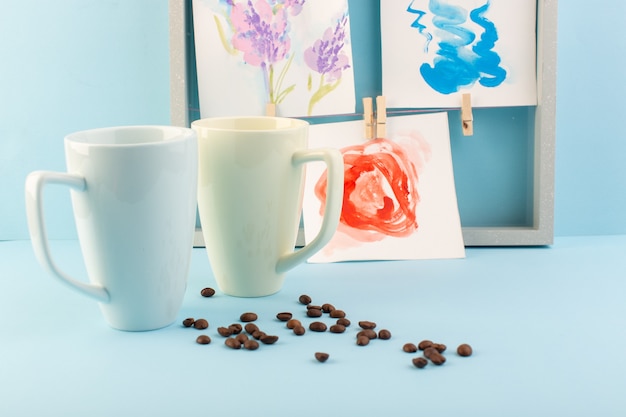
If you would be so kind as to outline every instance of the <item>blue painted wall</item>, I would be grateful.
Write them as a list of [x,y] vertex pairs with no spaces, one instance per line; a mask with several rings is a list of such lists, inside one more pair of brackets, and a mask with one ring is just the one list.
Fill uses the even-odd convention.
[[[31,1],[9,0],[0,5],[0,240],[27,238],[24,210],[23,186],[26,173],[36,169],[64,170],[62,139],[65,134],[81,129],[124,124],[169,124],[169,89],[168,8],[166,0],[89,0]],[[595,4],[593,14],[588,10],[589,2],[581,0],[561,0],[559,8],[558,90],[555,219],[555,235],[608,234],[626,233],[626,136],[623,132],[621,108],[626,91],[626,83],[622,81],[626,59],[622,53],[626,46],[626,39],[621,32],[621,16],[626,15],[626,2],[609,0]],[[50,236],[54,238],[74,238],[75,234],[67,190],[51,188],[45,195]],[[357,89],[369,96],[377,91],[367,91],[376,75],[366,72],[357,76]],[[354,52],[367,62],[363,51]]]

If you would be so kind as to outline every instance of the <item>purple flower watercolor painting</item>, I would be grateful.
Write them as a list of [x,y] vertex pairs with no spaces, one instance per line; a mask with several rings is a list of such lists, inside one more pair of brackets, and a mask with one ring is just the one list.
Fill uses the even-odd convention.
[[305,0],[192,0],[199,97],[202,117],[234,115],[263,115],[267,104],[274,104],[278,116],[305,116],[326,115],[353,112],[355,105],[354,81],[347,0],[328,2]]
[[383,70],[383,92],[388,98],[387,104],[391,107],[458,108],[461,102],[461,93],[471,93],[473,106],[478,107],[536,105],[536,2],[519,0],[385,0],[385,7],[381,7],[381,27]]

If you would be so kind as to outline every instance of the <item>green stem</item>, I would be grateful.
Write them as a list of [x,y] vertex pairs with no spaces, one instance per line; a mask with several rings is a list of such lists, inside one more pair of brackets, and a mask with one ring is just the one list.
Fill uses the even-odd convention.
[[311,97],[308,108],[308,116],[311,116],[313,111],[313,107],[323,98],[328,94],[337,88],[341,81],[340,78],[332,84],[324,84],[324,74],[321,74],[320,81],[318,89]]

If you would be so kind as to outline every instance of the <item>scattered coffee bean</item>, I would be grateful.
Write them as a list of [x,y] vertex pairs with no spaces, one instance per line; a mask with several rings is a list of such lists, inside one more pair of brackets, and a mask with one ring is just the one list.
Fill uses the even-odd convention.
[[389,330],[385,329],[381,329],[378,333],[378,338],[383,340],[387,340],[391,338],[391,333]]
[[329,313],[334,310],[335,310],[335,308],[332,304],[326,303],[322,305],[322,311],[325,313]]
[[439,353],[436,349],[432,347],[428,347],[423,352],[425,357],[430,359],[430,357],[436,353],[438,354]]
[[417,357],[412,359],[412,362],[415,367],[420,368],[420,369],[425,367],[428,363],[427,359],[426,359],[423,357]]
[[257,325],[253,323],[247,323],[244,327],[245,331],[249,334],[251,335],[258,331],[259,329]]
[[433,342],[429,340],[423,340],[418,344],[418,348],[421,350],[425,350],[427,348],[432,346],[433,344]]
[[322,306],[310,304],[309,303],[306,307],[307,310],[312,309],[320,310],[320,311],[322,310]]
[[375,331],[371,329],[364,329],[357,333],[357,337],[362,336],[368,337],[371,341],[372,340],[377,338],[377,335]]
[[320,332],[325,332],[327,329],[327,325],[324,323],[319,321],[315,321],[315,322],[310,323],[309,328],[311,331]]
[[277,319],[281,321],[289,321],[292,317],[292,313],[288,312],[281,312],[276,315]]
[[447,348],[448,347],[444,344],[438,343],[433,343],[433,344],[431,347],[435,348],[439,353],[443,353]]
[[336,309],[329,312],[329,316],[332,318],[343,318],[347,315],[346,314],[343,310]]
[[215,291],[213,288],[207,287],[208,288],[203,288],[201,291],[201,295],[204,297],[213,297],[211,296],[215,295]]
[[311,303],[312,301],[311,297],[307,295],[304,294],[299,297],[299,302],[302,304],[307,305]]
[[241,343],[236,339],[232,337],[230,337],[225,340],[225,345],[232,349],[240,349],[241,347]]
[[306,331],[305,327],[301,325],[297,325],[297,326],[293,328],[293,333],[298,336],[304,335]]
[[245,322],[252,322],[257,320],[258,318],[257,314],[252,312],[247,312],[240,315],[240,321]]
[[211,341],[210,337],[207,335],[201,335],[197,337],[196,342],[199,344],[209,344]]
[[358,336],[356,340],[356,344],[360,346],[365,346],[369,344],[370,340],[367,336],[361,335],[362,336]]
[[194,322],[195,322],[194,318],[186,318],[182,323],[184,327],[189,327],[193,326]]
[[437,352],[433,354],[429,358],[433,364],[438,365],[443,365],[441,364],[445,363],[446,359],[443,355],[438,352]]
[[243,347],[248,350],[255,350],[259,348],[259,343],[255,340],[247,340],[243,343]]
[[344,333],[346,329],[346,327],[340,324],[333,324],[335,325],[331,325],[329,329],[331,333]]
[[236,340],[238,340],[241,344],[245,343],[249,339],[247,335],[243,333],[241,333],[236,336]]
[[324,352],[316,352],[315,355],[316,360],[323,363],[327,361],[329,357],[329,354]]
[[359,321],[359,326],[363,329],[373,329],[376,327],[376,323],[375,322],[367,321]]
[[234,323],[227,327],[231,330],[232,334],[236,334],[234,335],[241,333],[242,329],[243,329],[241,324],[238,323]]
[[286,327],[290,329],[294,329],[297,326],[301,326],[301,322],[299,320],[295,319],[291,319],[287,321],[286,326]]
[[457,347],[457,352],[459,356],[466,357],[471,356],[473,352],[472,347],[468,344],[462,344]]
[[336,323],[340,325],[342,325],[346,327],[349,327],[351,324],[350,320],[344,317],[343,318],[339,318]]
[[416,345],[412,343],[405,343],[403,347],[403,351],[409,353],[413,353],[417,352],[418,349]]
[[314,318],[321,317],[323,313],[321,309],[309,309],[306,314],[307,314],[308,317]]
[[209,327],[209,324],[207,320],[203,319],[197,319],[193,324],[194,328],[199,329],[205,329]]
[[272,335],[265,335],[260,338],[260,341],[265,344],[274,344],[279,338],[278,336]]
[[254,339],[259,340],[263,337],[266,336],[266,333],[262,331],[258,330],[257,329],[252,335]]
[[217,331],[220,335],[224,337],[228,337],[232,335],[233,333],[232,329],[230,328],[222,327],[218,327]]

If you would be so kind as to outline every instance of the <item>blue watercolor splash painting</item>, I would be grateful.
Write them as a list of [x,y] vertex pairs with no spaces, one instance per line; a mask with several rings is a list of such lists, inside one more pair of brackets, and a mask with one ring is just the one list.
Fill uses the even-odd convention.
[[[531,105],[536,103],[535,56],[535,43],[536,3],[525,0],[387,0],[381,4],[381,24],[383,52],[383,92],[388,99],[388,105],[396,107],[426,107],[441,106],[458,107],[458,92],[471,92],[483,97],[483,105]],[[394,97],[400,98],[411,94],[395,103]]]

